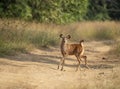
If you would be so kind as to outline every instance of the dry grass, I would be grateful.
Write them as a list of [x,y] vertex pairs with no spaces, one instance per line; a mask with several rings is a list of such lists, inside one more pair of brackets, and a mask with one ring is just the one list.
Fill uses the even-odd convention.
[[[81,39],[87,40],[115,40],[119,38],[120,36],[120,22],[113,22],[115,21],[109,22],[87,22],[75,23],[67,25],[63,25],[47,24],[42,24],[35,22],[27,22],[19,20],[7,19],[0,19],[0,45],[1,43],[0,49],[3,51],[0,51],[0,53],[4,54],[8,54],[12,52],[10,51],[16,51],[25,52],[29,51],[29,49],[37,48],[42,47],[54,46],[59,44],[59,36],[58,36],[60,33],[69,34],[72,36],[72,40],[77,42]],[[119,52],[118,49],[117,52]]]
[[112,50],[109,52],[112,54],[117,55],[115,56],[120,57],[120,41],[117,41],[115,45],[114,43],[112,46]]
[[77,39],[81,38],[89,40],[112,40],[118,38],[120,33],[120,28],[119,30],[120,26],[120,23],[118,22],[109,22],[105,21],[107,22],[85,22],[72,24],[69,26],[68,24],[67,28],[71,34],[74,34],[74,39],[78,38]]

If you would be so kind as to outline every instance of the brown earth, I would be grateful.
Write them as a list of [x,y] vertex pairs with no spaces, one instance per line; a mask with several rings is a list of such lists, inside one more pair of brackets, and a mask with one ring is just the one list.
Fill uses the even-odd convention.
[[115,72],[120,69],[119,62],[120,64],[119,59],[112,56],[109,56],[108,53],[111,49],[111,46],[107,44],[104,42],[97,42],[93,41],[95,42],[89,42],[85,43],[85,54],[87,55],[88,59],[88,65],[90,68],[91,69],[86,69],[84,65],[84,60],[82,60],[81,69],[83,69],[76,72],[75,73],[76,64],[77,66],[77,61],[75,57],[74,56],[70,56],[66,59],[64,69],[64,71],[57,70],[57,66],[59,62],[61,57],[61,53],[60,52],[59,47],[52,47],[48,49],[43,50],[37,49],[27,54],[19,54],[15,56],[9,56],[2,58],[0,58],[0,89],[87,89],[87,88],[91,89],[95,89],[99,87],[101,87],[100,89],[105,86],[110,84],[112,81],[110,77],[113,72]]

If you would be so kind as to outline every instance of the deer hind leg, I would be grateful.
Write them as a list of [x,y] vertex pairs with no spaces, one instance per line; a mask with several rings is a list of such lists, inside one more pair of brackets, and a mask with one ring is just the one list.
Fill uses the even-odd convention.
[[81,70],[80,63],[81,58],[77,55],[76,56],[78,63],[78,65],[76,69],[77,72],[80,67]]
[[83,58],[85,61],[85,65],[88,69],[89,68],[87,64],[87,56],[83,55],[80,57]]

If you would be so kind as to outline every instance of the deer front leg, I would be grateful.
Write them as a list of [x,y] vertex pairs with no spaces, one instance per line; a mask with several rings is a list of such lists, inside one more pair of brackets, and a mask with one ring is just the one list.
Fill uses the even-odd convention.
[[58,63],[58,68],[56,69],[59,69],[59,66],[62,64],[63,60],[63,56],[60,60],[59,65]]
[[62,64],[61,71],[62,71],[64,66],[65,60],[64,56],[62,62],[61,66]]

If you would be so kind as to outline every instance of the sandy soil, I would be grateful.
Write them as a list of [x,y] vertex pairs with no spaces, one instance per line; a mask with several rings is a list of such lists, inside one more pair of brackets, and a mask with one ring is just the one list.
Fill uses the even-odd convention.
[[61,54],[59,50],[59,47],[52,47],[49,49],[42,50],[38,49],[36,49],[33,51],[27,54],[19,54],[15,56],[9,56],[4,58],[0,58],[0,89],[79,89],[79,87],[86,89],[87,86],[91,87],[93,86],[94,88],[97,79],[100,83],[100,81],[105,82],[104,84],[106,84],[107,83],[101,79],[107,78],[105,79],[107,79],[109,75],[113,72],[115,68],[119,68],[119,59],[112,57],[107,54],[110,50],[111,49],[110,45],[109,45],[104,42],[89,42],[85,43],[85,53],[88,57],[88,64],[90,68],[91,69],[86,69],[84,65],[84,59],[82,62],[81,66],[82,70],[75,72],[76,64],[77,66],[77,61],[75,57],[74,56],[70,56],[66,59],[64,68],[65,70],[63,71],[57,70],[57,66],[60,60],[61,56]]

